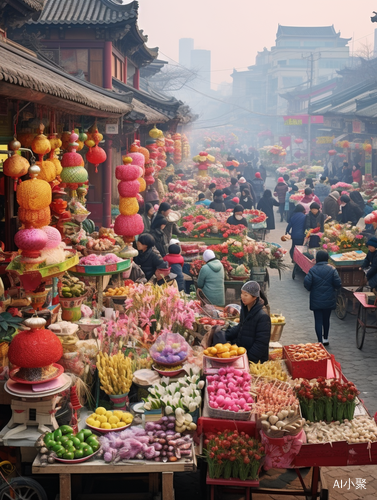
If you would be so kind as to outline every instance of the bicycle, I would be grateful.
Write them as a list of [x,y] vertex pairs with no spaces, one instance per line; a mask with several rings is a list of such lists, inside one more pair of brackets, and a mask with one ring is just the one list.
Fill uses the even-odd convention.
[[12,478],[8,482],[7,477],[11,475],[16,469],[12,463],[8,461],[2,461],[0,464],[0,500],[48,500],[47,495],[43,487],[38,482],[31,478],[21,476]]

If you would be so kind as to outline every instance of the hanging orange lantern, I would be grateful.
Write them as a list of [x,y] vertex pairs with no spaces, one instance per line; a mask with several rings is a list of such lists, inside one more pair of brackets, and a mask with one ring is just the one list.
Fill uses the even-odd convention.
[[18,179],[27,174],[30,165],[26,158],[20,156],[17,152],[21,146],[20,142],[15,138],[9,143],[8,148],[9,150],[13,151],[12,155],[6,160],[3,165],[3,169],[4,175],[14,178],[14,190],[16,190],[17,183],[17,179]]

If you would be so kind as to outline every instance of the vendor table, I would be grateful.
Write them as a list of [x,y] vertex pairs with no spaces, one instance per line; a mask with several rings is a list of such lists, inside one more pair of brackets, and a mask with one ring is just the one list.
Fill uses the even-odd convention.
[[357,319],[356,326],[356,344],[358,349],[362,349],[364,341],[367,328],[377,330],[377,325],[367,325],[367,317],[368,311],[376,311],[377,307],[376,306],[367,304],[365,294],[357,291],[354,295],[356,299],[359,303]]
[[196,469],[195,453],[193,453],[193,459],[182,460],[175,462],[162,463],[142,461],[135,461],[131,460],[126,463],[110,465],[100,459],[87,461],[81,464],[71,464],[57,463],[42,467],[40,463],[39,456],[37,456],[32,465],[32,474],[59,474],[60,492],[59,500],[71,500],[71,475],[81,474],[148,474],[149,478],[149,489],[151,493],[158,494],[158,475],[162,474],[162,500],[174,500],[174,493],[173,484],[174,472],[179,472],[192,471]]

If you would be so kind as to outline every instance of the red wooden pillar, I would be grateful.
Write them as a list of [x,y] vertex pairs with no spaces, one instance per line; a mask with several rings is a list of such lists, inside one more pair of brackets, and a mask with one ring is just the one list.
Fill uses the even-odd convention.
[[103,76],[104,88],[108,89],[112,89],[112,42],[110,41],[105,41],[104,52]]
[[139,68],[136,68],[135,73],[133,79],[133,87],[138,90],[140,89],[140,72]]
[[102,189],[103,197],[103,226],[109,228],[111,224],[111,203],[112,195],[111,191],[112,181],[112,136],[106,136],[105,147],[107,158],[104,164],[103,173],[103,191]]
[[123,73],[123,82],[127,84],[127,57],[124,58]]

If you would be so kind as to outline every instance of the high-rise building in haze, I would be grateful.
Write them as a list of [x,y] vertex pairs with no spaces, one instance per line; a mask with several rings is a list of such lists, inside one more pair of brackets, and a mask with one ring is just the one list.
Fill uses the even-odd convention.
[[194,39],[190,38],[182,38],[180,39],[179,40],[179,64],[187,68],[191,68],[191,53],[194,48]]
[[197,89],[202,91],[206,91],[210,90],[211,86],[210,80],[211,76],[211,51],[207,50],[197,49],[191,50],[191,69],[197,73],[197,77],[195,80],[195,85]]

